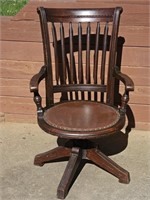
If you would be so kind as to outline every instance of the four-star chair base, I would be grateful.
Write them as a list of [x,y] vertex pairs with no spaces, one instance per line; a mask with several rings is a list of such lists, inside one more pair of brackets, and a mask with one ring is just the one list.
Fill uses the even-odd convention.
[[[129,172],[124,169],[117,164],[113,161],[107,156],[102,153],[99,149],[94,147],[94,145],[91,145],[92,143],[88,143],[91,144],[88,146],[84,145],[86,141],[80,140],[79,140],[75,142],[76,145],[71,148],[71,147],[60,146],[53,149],[44,153],[39,154],[35,156],[34,164],[39,166],[43,166],[46,163],[53,162],[69,158],[69,160],[61,180],[57,190],[57,197],[61,199],[64,199],[68,193],[69,190],[72,184],[74,178],[82,159],[85,159],[91,161],[95,164],[113,175],[118,178],[120,183],[126,183],[126,184],[130,182],[130,177]],[[85,148],[80,147],[82,146],[86,146],[85,147]]]

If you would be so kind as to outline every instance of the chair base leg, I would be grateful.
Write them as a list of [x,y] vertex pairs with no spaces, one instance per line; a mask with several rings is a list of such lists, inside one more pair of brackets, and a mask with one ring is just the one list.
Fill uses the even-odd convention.
[[88,159],[95,163],[97,165],[113,175],[118,178],[120,183],[123,183],[128,184],[130,181],[130,177],[129,172],[124,169],[121,167],[108,157],[98,150],[96,149],[91,149],[87,150],[87,155],[86,155]]
[[74,147],[73,149],[72,147],[72,152],[69,160],[63,175],[57,190],[57,197],[60,199],[64,199],[68,193],[70,187],[75,174],[81,161],[82,157],[81,151],[80,148]]
[[75,177],[75,175],[80,164],[82,159],[86,159],[91,161],[95,164],[113,175],[118,178],[120,183],[124,183],[128,184],[130,181],[130,177],[129,172],[124,169],[117,164],[97,149],[89,147],[91,148],[82,149],[80,144],[80,146],[78,147],[73,147],[71,148],[60,146],[47,152],[36,155],[34,160],[34,164],[40,166],[42,166],[46,163],[52,162],[59,161],[59,159],[69,158],[69,160],[61,180],[57,190],[57,196],[59,199],[63,199],[66,197]]
[[61,147],[56,147],[56,148],[46,152],[36,155],[34,161],[34,165],[41,166],[42,166],[46,163],[56,161],[54,160],[70,157],[71,150],[72,149],[63,147],[59,146]]

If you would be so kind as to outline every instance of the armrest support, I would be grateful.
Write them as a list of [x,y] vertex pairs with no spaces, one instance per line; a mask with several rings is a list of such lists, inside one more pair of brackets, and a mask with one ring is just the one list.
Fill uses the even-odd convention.
[[123,113],[127,112],[126,111],[126,107],[129,100],[129,93],[130,91],[134,91],[134,84],[131,78],[125,74],[121,73],[116,65],[114,73],[114,77],[123,82],[125,86],[125,91],[121,99],[121,104],[120,111]]
[[46,77],[46,67],[44,66],[40,69],[39,73],[35,74],[31,79],[30,84],[30,92],[33,92],[34,94],[34,98],[33,98],[35,103],[37,107],[37,112],[38,116],[42,115],[43,113],[42,103],[42,99],[38,91],[38,88],[40,81]]
[[38,93],[38,86],[41,80],[45,78],[46,74],[46,68],[45,66],[41,67],[40,71],[39,72],[39,73],[36,74],[31,78],[30,83],[30,92]]
[[134,91],[134,84],[131,78],[125,74],[121,73],[118,69],[118,67],[115,67],[114,76],[114,77],[123,82],[125,86],[125,90],[129,92],[130,91]]

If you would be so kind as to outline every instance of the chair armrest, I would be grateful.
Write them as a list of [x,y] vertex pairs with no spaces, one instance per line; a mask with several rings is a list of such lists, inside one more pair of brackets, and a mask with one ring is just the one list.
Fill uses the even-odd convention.
[[125,87],[125,89],[127,92],[132,91],[134,91],[134,84],[131,78],[125,74],[121,73],[118,69],[118,67],[115,67],[115,71],[114,74],[115,78],[116,78],[124,83]]
[[126,113],[126,110],[127,104],[129,100],[129,93],[130,91],[134,91],[134,84],[131,78],[128,76],[120,72],[117,66],[116,65],[114,73],[114,77],[123,82],[125,86],[125,91],[123,95],[122,94],[121,103],[120,112],[124,114]]
[[45,78],[46,74],[46,67],[45,66],[41,67],[41,68],[39,72],[39,73],[36,74],[31,78],[30,83],[30,92],[32,92],[37,93],[38,91],[38,86],[41,80]]
[[42,66],[39,72],[40,73],[35,74],[31,79],[30,84],[30,92],[33,92],[34,94],[34,98],[33,98],[35,103],[37,107],[37,113],[39,117],[42,115],[43,115],[42,100],[42,99],[38,91],[38,88],[40,81],[46,77],[46,66]]

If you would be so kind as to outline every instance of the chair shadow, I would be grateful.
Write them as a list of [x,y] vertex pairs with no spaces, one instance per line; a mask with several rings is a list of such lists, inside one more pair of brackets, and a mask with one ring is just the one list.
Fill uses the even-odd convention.
[[[114,155],[119,153],[126,149],[126,148],[128,144],[129,133],[131,132],[132,128],[135,128],[135,119],[132,110],[129,105],[127,105],[126,116],[127,120],[127,124],[124,130],[125,131],[120,131],[108,136],[102,137],[99,139],[92,140],[93,143],[95,143],[99,150],[103,153],[108,156]],[[73,145],[71,140],[60,138],[57,139],[58,146],[65,146],[71,148],[72,146]]]
[[[127,148],[128,144],[129,134],[131,132],[132,128],[135,128],[135,119],[132,111],[129,105],[127,107],[127,111],[126,113],[128,122],[126,127],[125,127],[124,131],[120,131],[106,137],[102,137],[102,138],[96,140],[92,140],[92,142],[96,143],[96,145],[101,152],[108,156],[114,155],[119,153],[123,151]],[[93,164],[97,166],[96,164],[91,161],[84,159],[82,159],[78,168],[74,176],[69,190],[70,190],[72,186],[86,164]],[[72,144],[71,140],[61,139],[63,138],[58,138],[57,142],[59,146],[63,146],[70,147],[72,146]],[[61,161],[65,161],[69,159],[64,159],[62,160],[58,160]]]
[[[122,131],[120,131],[116,133],[107,137],[104,137],[100,139],[96,140],[95,141],[98,146],[98,149],[103,153],[108,156],[114,155],[119,153],[125,150],[128,144],[128,139],[129,133],[125,133]],[[80,174],[82,170],[86,164],[90,164],[94,165],[98,167],[100,167],[96,165],[96,164],[89,160],[83,159],[82,159],[77,169],[72,181],[68,193],[75,182],[77,178]],[[71,147],[71,142],[65,139],[60,138],[59,137],[57,141],[58,145],[63,146]],[[67,161],[68,159],[66,158],[62,160],[56,160],[58,161]]]

